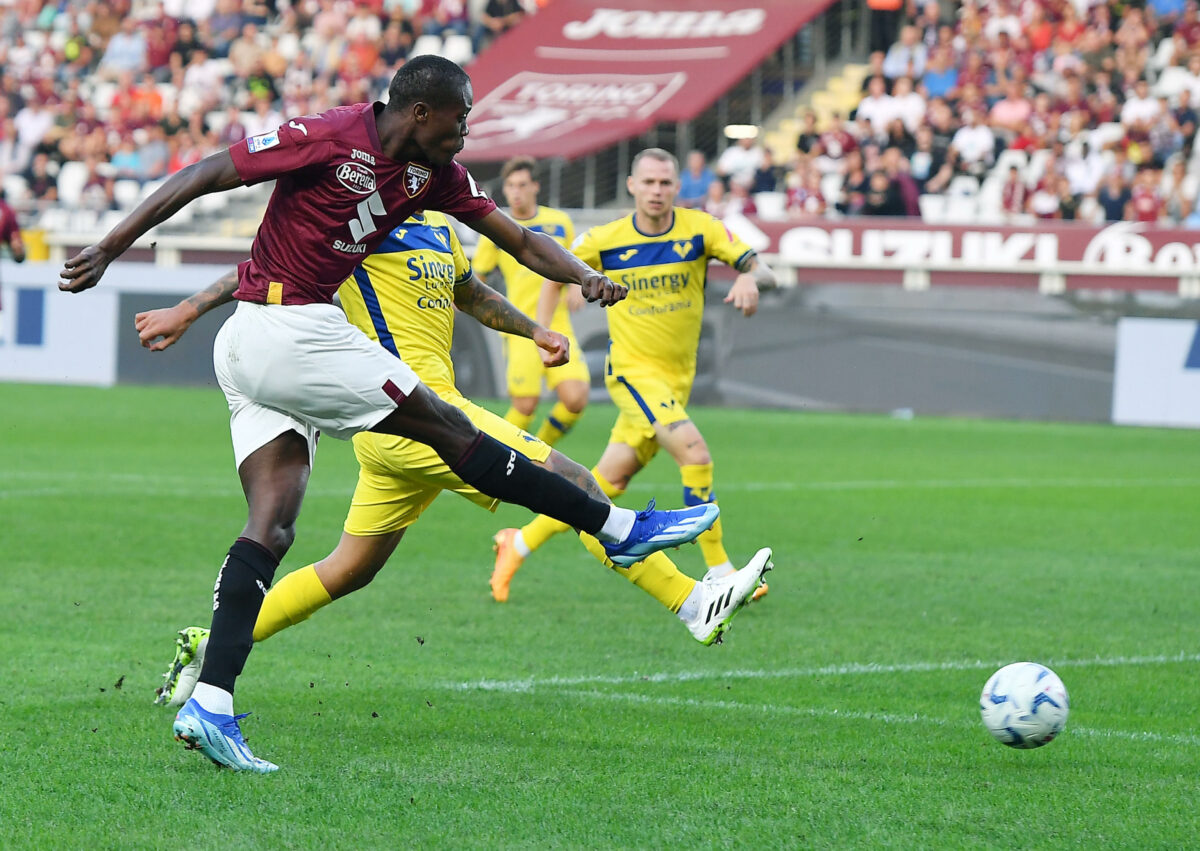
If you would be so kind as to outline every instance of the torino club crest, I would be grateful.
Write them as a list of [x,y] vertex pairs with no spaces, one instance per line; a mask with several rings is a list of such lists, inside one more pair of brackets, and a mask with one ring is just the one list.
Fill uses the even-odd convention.
[[404,170],[403,183],[404,188],[409,198],[414,198],[423,192],[433,174],[429,169],[409,162]]

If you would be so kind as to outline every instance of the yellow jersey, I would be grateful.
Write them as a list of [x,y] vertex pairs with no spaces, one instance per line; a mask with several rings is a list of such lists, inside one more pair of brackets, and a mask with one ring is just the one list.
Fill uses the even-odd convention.
[[[485,276],[498,266],[504,278],[507,297],[519,310],[535,320],[544,277],[519,264],[511,255],[502,251],[486,237],[481,237],[473,259],[474,270],[481,276]],[[569,248],[575,238],[573,225],[568,215],[561,211],[539,205],[534,216],[528,219],[513,219],[528,229],[548,235],[565,248]],[[551,324],[556,330],[562,329],[569,318],[565,299],[560,299]]]
[[585,263],[628,288],[628,297],[607,309],[610,342],[608,372],[622,374],[631,370],[649,370],[690,379],[694,374],[704,306],[707,267],[710,257],[735,267],[753,250],[729,231],[721,222],[703,211],[675,207],[671,227],[662,235],[650,236],[638,231],[635,214],[585,231],[572,250]]
[[454,230],[442,213],[430,211],[413,215],[391,231],[382,244],[353,273],[337,291],[348,319],[383,347],[406,362],[435,393],[455,392],[453,363],[450,356],[454,324],[454,288],[470,279],[473,271]]

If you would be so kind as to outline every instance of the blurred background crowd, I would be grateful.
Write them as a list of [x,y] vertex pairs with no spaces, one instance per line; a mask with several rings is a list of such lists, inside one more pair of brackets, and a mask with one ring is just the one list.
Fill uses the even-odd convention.
[[[1200,15],[1193,0],[935,0],[900,2],[895,10],[871,10],[871,55],[852,109],[804,114],[783,151],[750,130],[716,157],[697,150],[685,155],[681,202],[722,215],[739,212],[773,218],[850,215],[924,216],[927,220],[1028,221],[1043,219],[1158,222],[1200,226],[1196,200],[1200,164],[1193,143],[1200,100]],[[0,174],[10,202],[27,209],[54,202],[101,211],[127,206],[155,183],[218,148],[279,126],[284,117],[382,97],[391,76],[410,54],[436,51],[464,65],[546,0],[140,0],[19,0],[0,9]]]
[[284,116],[318,112],[339,104],[382,98],[393,72],[414,52],[438,52],[465,65],[494,38],[539,8],[535,0],[272,0],[17,0],[0,8],[0,176],[9,201],[22,209],[57,202],[94,210],[110,210],[129,203],[154,183],[221,147],[279,126]]
[[686,202],[719,213],[734,211],[795,218],[841,214],[923,216],[928,220],[972,220],[999,223],[1049,219],[1156,222],[1200,227],[1196,202],[1199,164],[1193,144],[1200,98],[1200,16],[1192,0],[984,0],[960,3],[931,1],[873,15],[872,50],[856,106],[844,113],[804,113],[793,151],[768,147],[750,135],[709,165],[698,151],[691,153]]

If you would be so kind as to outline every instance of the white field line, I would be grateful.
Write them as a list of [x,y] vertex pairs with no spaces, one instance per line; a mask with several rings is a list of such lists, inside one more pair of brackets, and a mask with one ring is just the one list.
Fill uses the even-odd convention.
[[[593,690],[566,689],[558,693],[589,699],[616,701],[663,706],[694,708],[706,710],[754,711],[767,715],[784,715],[872,722],[887,725],[912,724],[966,729],[975,726],[979,722],[963,719],[949,720],[915,714],[909,715],[853,711],[813,707],[801,707],[773,704],[751,704],[720,700],[705,700]],[[1200,736],[1185,734],[1175,734],[1090,728],[1068,725],[1065,735],[1091,738],[1192,746],[1200,746]]]
[[[879,479],[830,481],[722,482],[717,488],[722,492],[828,492],[832,491],[941,490],[995,488],[1019,489],[1038,488],[1085,488],[1108,489],[1153,487],[1172,488],[1191,488],[1200,486],[1200,478],[1166,477],[1099,478],[1076,477],[1064,478],[1000,477],[961,479]],[[75,473],[57,474],[40,471],[20,471],[4,473],[2,477],[7,484],[16,481],[28,482],[32,485],[0,488],[0,499],[47,496],[96,495],[133,492],[146,495],[207,496],[221,497],[241,494],[236,477],[232,470],[228,476],[202,478],[124,473]],[[308,494],[315,497],[350,496],[353,486],[349,483],[345,489],[332,487],[309,488]],[[663,490],[664,485],[650,482],[633,482],[629,491],[657,492]]]
[[[592,685],[627,685],[643,683],[673,683],[725,679],[794,679],[839,676],[864,676],[951,671],[994,670],[1013,660],[972,660],[887,664],[859,663],[773,670],[752,670],[669,672],[616,676],[594,675],[497,680],[442,682],[439,687],[454,690],[477,690],[507,692],[528,692],[540,688],[558,689]],[[1037,660],[1053,669],[1079,667],[1118,667],[1200,662],[1200,654],[1180,654],[1173,655],[1136,656],[1081,659]]]

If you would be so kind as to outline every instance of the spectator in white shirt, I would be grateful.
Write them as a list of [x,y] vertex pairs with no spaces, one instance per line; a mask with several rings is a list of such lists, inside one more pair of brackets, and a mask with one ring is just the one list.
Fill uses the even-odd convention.
[[915,134],[918,127],[924,123],[927,107],[925,98],[914,90],[911,77],[904,76],[896,79],[892,95],[896,114],[902,121],[909,133]]
[[1077,195],[1093,195],[1103,178],[1107,166],[1102,155],[1085,142],[1078,151],[1067,155],[1064,172],[1072,194]]
[[859,104],[856,114],[856,119],[860,121],[867,120],[870,124],[872,136],[879,138],[886,136],[887,125],[895,118],[901,117],[894,98],[886,92],[886,83],[882,77],[876,76],[871,79],[868,86],[868,95]]
[[756,136],[749,136],[737,140],[736,144],[725,149],[717,160],[715,170],[718,176],[726,180],[740,180],[753,182],[755,173],[761,165],[763,151],[761,147],[756,144]]
[[954,155],[957,169],[961,172],[981,177],[994,160],[995,138],[990,128],[981,122],[982,115],[976,110],[968,109],[964,113],[965,124],[956,131],[951,141],[950,148]]
[[254,111],[244,117],[243,122],[248,136],[257,136],[277,129],[283,122],[284,118],[282,114],[272,108],[270,99],[266,97],[258,97],[254,105]]
[[1135,84],[1133,93],[1128,96],[1121,110],[1120,120],[1127,130],[1138,132],[1148,133],[1151,126],[1158,117],[1161,110],[1158,100],[1150,96],[1148,83],[1143,79],[1139,79]]

